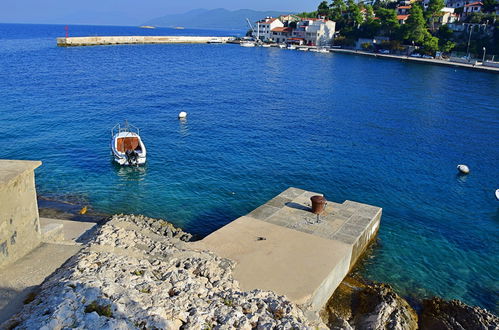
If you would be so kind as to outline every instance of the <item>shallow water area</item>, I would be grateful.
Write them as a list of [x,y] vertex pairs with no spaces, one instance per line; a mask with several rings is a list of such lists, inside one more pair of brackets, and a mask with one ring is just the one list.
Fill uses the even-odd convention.
[[[36,171],[39,194],[49,197],[76,195],[89,202],[93,209],[106,213],[137,213],[166,219],[197,235],[205,235],[257,207],[290,186],[324,193],[329,200],[341,202],[347,199],[380,206],[384,208],[378,246],[362,271],[365,277],[393,285],[401,294],[420,297],[437,295],[484,307],[497,313],[499,260],[499,204],[493,193],[499,186],[499,107],[499,75],[454,68],[342,54],[325,54],[263,48],[245,48],[234,45],[135,45],[57,48],[55,38],[64,35],[64,26],[0,24],[0,158],[43,160],[43,165]],[[124,168],[112,164],[109,146],[112,126],[125,120],[139,127],[148,151],[148,165],[138,168]],[[234,31],[213,31],[70,26],[71,36],[140,34],[233,35]],[[470,165],[471,173],[466,176],[457,175],[456,164]],[[188,113],[187,120],[179,121],[176,117],[181,110]]]

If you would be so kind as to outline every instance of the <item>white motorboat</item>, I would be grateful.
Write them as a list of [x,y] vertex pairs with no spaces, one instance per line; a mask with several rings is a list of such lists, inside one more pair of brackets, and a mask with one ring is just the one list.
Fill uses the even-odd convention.
[[140,133],[138,128],[125,122],[125,126],[123,127],[119,124],[114,126],[111,131],[112,135],[111,148],[114,161],[120,165],[127,166],[136,166],[145,164],[146,160],[146,148],[139,134]]
[[499,200],[499,190],[498,188],[495,192],[496,199]]
[[318,52],[323,53],[330,53],[330,51],[326,48],[320,48],[319,47]]
[[266,48],[270,48],[272,46],[269,44],[263,44],[262,47]]
[[286,45],[284,44],[279,44],[278,47],[282,49],[285,49],[286,47]]
[[310,48],[309,51],[312,52],[318,52],[320,51],[316,48]]
[[243,41],[245,42],[241,42],[240,45],[242,47],[254,47],[256,46],[255,42],[249,41]]
[[303,47],[297,49],[300,51],[307,51],[310,49]]
[[296,49],[296,46],[292,45],[289,45],[287,48],[287,49],[294,50]]

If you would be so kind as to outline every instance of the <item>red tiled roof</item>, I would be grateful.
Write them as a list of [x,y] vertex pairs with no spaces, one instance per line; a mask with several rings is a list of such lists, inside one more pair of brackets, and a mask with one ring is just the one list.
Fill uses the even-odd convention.
[[405,20],[411,15],[397,15],[397,20]]
[[473,6],[477,6],[478,5],[483,6],[483,3],[481,2],[475,2],[465,5],[465,7]]
[[273,32],[291,32],[292,30],[292,28],[288,27],[277,27],[271,30]]
[[410,9],[413,7],[409,5],[405,6],[400,6],[396,8],[398,9]]

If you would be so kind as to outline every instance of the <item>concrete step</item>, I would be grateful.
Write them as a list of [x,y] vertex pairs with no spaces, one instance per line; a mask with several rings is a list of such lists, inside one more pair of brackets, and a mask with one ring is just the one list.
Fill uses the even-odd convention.
[[49,243],[54,242],[59,242],[63,240],[64,239],[63,230],[63,224],[57,223],[43,223],[45,224],[40,223],[41,232],[42,236],[42,241],[45,242]]
[[22,258],[0,269],[0,329],[2,329],[2,323],[19,311],[23,306],[23,302],[31,292],[36,291],[36,288],[51,274],[72,256],[80,250],[82,246],[70,246],[57,244],[43,243]]
[[[40,218],[40,225],[42,229],[42,235],[44,235],[44,228],[47,232],[48,238],[42,240],[45,242],[49,242],[63,244],[81,244],[87,236],[89,236],[96,227],[96,223],[90,222],[84,222],[67,220],[44,218]],[[56,239],[52,239],[53,236]]]

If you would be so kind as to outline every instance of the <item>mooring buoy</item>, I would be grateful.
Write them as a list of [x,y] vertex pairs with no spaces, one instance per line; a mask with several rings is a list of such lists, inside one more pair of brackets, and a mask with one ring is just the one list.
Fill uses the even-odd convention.
[[179,113],[178,116],[179,119],[182,119],[187,117],[187,113],[183,111]]
[[468,174],[470,171],[469,167],[466,165],[461,164],[457,166],[457,168],[460,172],[464,174]]

